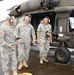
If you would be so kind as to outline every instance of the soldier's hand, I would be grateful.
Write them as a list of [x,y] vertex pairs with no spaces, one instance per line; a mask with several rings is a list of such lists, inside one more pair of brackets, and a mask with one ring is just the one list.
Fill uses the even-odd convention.
[[52,39],[51,38],[50,43],[52,43]]
[[21,40],[19,38],[18,43],[21,43]]
[[32,45],[36,45],[35,42],[32,42]]
[[13,48],[14,46],[13,45],[9,45],[9,48]]
[[40,44],[40,40],[37,40],[37,43]]

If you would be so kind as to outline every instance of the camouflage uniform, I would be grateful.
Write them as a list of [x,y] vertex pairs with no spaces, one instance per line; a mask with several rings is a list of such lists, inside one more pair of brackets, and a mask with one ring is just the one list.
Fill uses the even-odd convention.
[[[8,26],[5,22],[5,25],[0,28],[4,31],[2,32],[4,33],[0,34],[0,47],[2,48],[1,52],[2,64],[3,71],[6,72],[8,71],[8,64],[11,58],[11,62],[12,70],[18,69],[17,68],[17,63],[16,54],[15,45],[13,33],[13,26]],[[9,45],[13,45],[15,47],[13,48],[9,48]]]
[[21,61],[28,61],[30,49],[31,37],[32,36],[34,42],[35,40],[35,32],[33,26],[30,24],[26,25],[25,22],[22,22],[20,23],[16,26],[16,31],[15,29],[16,33],[15,36],[19,38],[20,38],[21,42],[22,43],[18,43],[18,59],[19,63]]
[[45,57],[46,59],[47,55],[47,54],[49,50],[49,42],[50,38],[46,39],[46,34],[45,33],[47,30],[49,34],[51,31],[51,25],[49,24],[48,23],[47,28],[44,24],[40,24],[38,27],[37,32],[41,33],[40,34],[40,42],[39,46],[40,52],[40,56],[41,58]]

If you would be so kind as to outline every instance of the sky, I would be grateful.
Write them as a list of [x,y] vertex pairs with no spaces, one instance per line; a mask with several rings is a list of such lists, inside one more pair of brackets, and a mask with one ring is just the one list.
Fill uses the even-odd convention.
[[18,5],[22,3],[23,2],[28,1],[26,0],[2,0],[4,1],[0,1],[0,21],[5,20],[8,15],[9,11],[6,10],[16,5]]

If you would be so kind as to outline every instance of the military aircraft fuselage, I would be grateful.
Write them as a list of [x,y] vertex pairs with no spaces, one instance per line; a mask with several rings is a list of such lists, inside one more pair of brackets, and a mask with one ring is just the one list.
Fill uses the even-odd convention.
[[15,16],[17,20],[21,17],[22,17],[26,14],[32,15],[31,16],[32,20],[31,21],[32,25],[34,26],[35,30],[36,31],[40,21],[42,19],[46,16],[50,16],[49,17],[51,21],[50,24],[51,22],[52,28],[52,33],[58,34],[56,35],[59,35],[55,37],[54,34],[53,35],[53,40],[54,42],[57,41],[61,42],[59,44],[62,46],[74,48],[74,43],[73,45],[74,39],[74,0],[29,0],[25,2],[24,2],[19,5],[13,7],[8,10],[10,10],[10,14],[8,15],[13,16]]

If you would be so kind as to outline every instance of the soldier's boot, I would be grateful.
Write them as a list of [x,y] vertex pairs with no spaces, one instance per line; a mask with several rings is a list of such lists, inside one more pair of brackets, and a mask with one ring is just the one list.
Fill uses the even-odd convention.
[[43,64],[43,58],[40,58],[40,64]]
[[13,75],[18,75],[17,70],[14,70],[13,73]]
[[28,65],[26,61],[23,61],[23,63],[24,67],[28,68]]
[[7,72],[5,72],[4,75],[9,75],[9,73]]
[[21,61],[18,67],[18,70],[21,70],[23,66],[23,63]]
[[43,58],[43,61],[48,62],[50,62],[45,58]]

